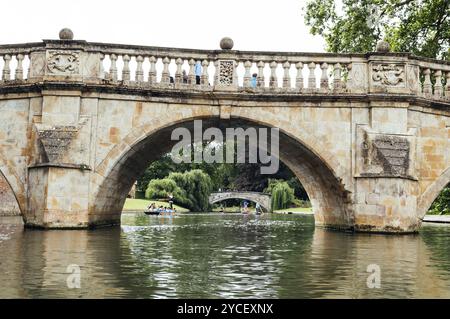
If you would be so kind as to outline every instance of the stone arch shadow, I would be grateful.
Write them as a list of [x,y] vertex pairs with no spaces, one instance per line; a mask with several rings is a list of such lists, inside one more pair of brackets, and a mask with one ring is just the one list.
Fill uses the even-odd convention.
[[[251,126],[272,128],[272,124],[244,117],[232,117],[228,120],[221,120],[217,116],[202,116],[185,118],[176,122],[172,122],[156,127],[150,124],[134,129],[122,142],[112,149],[101,163],[94,169],[94,186],[95,190],[90,200],[89,211],[89,222],[91,226],[106,224],[116,224],[120,222],[120,216],[127,194],[135,181],[145,170],[150,163],[169,151],[176,141],[170,141],[170,132],[177,127],[185,127],[192,131],[193,127],[193,120],[203,119],[203,129],[210,127],[247,127]],[[353,213],[350,207],[350,192],[343,183],[342,167],[330,153],[324,148],[319,148],[321,142],[309,137],[307,143],[292,135],[285,129],[280,129],[280,144],[279,159],[289,167],[303,185],[311,201],[317,225],[342,229],[352,229],[354,220]]]

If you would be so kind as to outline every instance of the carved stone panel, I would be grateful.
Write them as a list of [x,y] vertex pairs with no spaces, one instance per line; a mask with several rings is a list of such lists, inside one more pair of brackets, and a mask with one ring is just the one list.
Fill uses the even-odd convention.
[[371,65],[371,76],[372,84],[376,86],[401,87],[405,87],[405,67],[403,64],[387,63],[376,63]]
[[76,51],[49,50],[47,53],[47,74],[62,75],[76,75],[80,74],[80,52]]
[[234,71],[234,61],[230,60],[222,60],[220,61],[219,62],[219,84],[222,85],[229,86],[233,85]]
[[75,126],[56,126],[51,128],[38,127],[38,135],[44,151],[44,161],[51,163],[59,163],[63,158],[70,144],[75,137],[78,132],[79,128]]
[[400,177],[414,179],[414,171],[415,138],[411,135],[403,135],[383,134],[371,132],[359,128],[357,135],[357,162],[356,175],[363,177]]

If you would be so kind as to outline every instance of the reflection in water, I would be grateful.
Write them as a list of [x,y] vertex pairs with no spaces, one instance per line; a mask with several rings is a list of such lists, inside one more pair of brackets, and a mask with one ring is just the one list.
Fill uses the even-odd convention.
[[[70,297],[74,298],[103,297],[186,298],[326,298],[345,297],[355,298],[402,297],[450,297],[450,226],[424,226],[420,235],[406,236],[392,236],[342,233],[315,228],[312,216],[273,215],[255,216],[204,214],[181,215],[175,218],[160,218],[152,216],[124,214],[121,227],[81,231],[47,231],[25,230],[10,223],[0,225],[0,297]],[[365,271],[370,263],[381,266],[381,289],[367,289],[366,281],[369,274]],[[67,289],[67,265],[78,264],[81,269],[81,289]]]

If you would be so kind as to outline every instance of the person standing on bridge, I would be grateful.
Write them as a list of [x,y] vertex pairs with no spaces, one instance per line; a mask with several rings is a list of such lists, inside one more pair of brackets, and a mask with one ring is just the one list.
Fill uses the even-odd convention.
[[250,83],[252,88],[256,88],[257,86],[257,75],[258,74],[254,73],[252,75],[251,81]]
[[256,214],[259,215],[261,214],[261,206],[257,201],[255,208]]

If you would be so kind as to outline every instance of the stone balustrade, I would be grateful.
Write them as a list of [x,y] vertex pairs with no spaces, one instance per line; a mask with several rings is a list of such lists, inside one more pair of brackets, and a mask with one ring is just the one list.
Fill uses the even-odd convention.
[[[285,52],[256,52],[229,50],[199,50],[93,43],[77,40],[45,40],[41,43],[0,46],[0,65],[1,75],[0,88],[21,83],[27,84],[46,81],[53,82],[77,82],[147,89],[217,91],[232,91],[251,94],[255,93],[288,94],[358,94],[379,93],[410,94],[438,100],[450,100],[450,62],[417,57],[407,53],[374,52],[362,54],[305,53]],[[200,63],[200,74],[195,72]]]
[[9,45],[4,45],[0,46],[0,69],[1,73],[0,84],[7,84],[12,81],[15,83],[18,82],[22,82],[28,79],[29,76],[30,54],[32,52],[33,48],[42,47],[44,43],[31,43],[27,44]]

